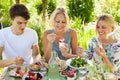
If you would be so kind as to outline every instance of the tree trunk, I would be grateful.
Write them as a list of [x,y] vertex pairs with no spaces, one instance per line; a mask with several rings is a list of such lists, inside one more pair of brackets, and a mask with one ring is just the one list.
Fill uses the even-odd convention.
[[43,14],[42,19],[45,23],[46,21],[46,12],[47,0],[42,0],[42,12]]
[[4,28],[2,27],[2,23],[0,21],[0,29]]
[[19,4],[20,2],[20,0],[16,0],[16,4]]

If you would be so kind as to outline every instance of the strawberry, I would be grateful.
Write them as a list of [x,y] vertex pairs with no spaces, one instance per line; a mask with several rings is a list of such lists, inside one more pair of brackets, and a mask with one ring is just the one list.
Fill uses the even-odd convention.
[[22,77],[24,73],[21,71],[19,71],[19,73]]
[[71,69],[70,71],[74,72],[75,74],[76,70],[72,68]]
[[18,70],[16,70],[17,75],[22,76],[23,76],[24,73],[22,71]]
[[19,70],[16,70],[16,73],[19,74]]
[[36,76],[32,76],[32,80],[37,80],[37,77]]
[[60,42],[65,42],[65,39],[64,38],[60,38],[59,41]]
[[71,78],[75,76],[74,75],[75,73],[71,71],[70,70],[67,74],[67,76]]

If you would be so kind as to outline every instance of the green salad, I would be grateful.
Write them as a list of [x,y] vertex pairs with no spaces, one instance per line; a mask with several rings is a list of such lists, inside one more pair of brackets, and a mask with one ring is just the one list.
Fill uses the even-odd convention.
[[77,68],[83,67],[87,64],[87,60],[83,58],[73,58],[71,61],[70,65]]

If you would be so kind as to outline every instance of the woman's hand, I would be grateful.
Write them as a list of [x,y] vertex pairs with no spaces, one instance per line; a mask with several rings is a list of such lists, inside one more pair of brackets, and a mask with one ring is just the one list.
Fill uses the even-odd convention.
[[78,46],[76,50],[76,54],[80,57],[85,57],[84,50],[82,47]]
[[13,59],[13,63],[18,66],[21,66],[23,64],[24,60],[22,57],[18,56],[14,58]]
[[50,43],[54,43],[53,42],[56,38],[56,34],[54,33],[50,33],[52,34],[48,34],[47,37],[47,38]]
[[103,58],[107,57],[106,56],[105,50],[102,48],[100,48],[97,44],[96,47],[94,49],[96,53],[97,54]]
[[102,57],[103,61],[106,63],[106,67],[108,67],[112,72],[113,68],[113,65],[109,60],[107,57],[104,49],[99,47],[97,44],[96,47],[94,49],[96,53],[97,54]]
[[68,44],[64,43],[64,45],[60,47],[60,50],[63,56],[66,57],[67,57],[67,56],[69,49]]

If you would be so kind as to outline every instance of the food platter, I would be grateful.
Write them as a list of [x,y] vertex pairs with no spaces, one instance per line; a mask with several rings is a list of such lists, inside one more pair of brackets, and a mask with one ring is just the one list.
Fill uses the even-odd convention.
[[35,71],[40,69],[41,65],[34,63],[29,66],[30,70],[34,70],[32,71],[36,70]]
[[26,71],[20,70],[19,70],[16,68],[9,71],[9,76],[17,78],[22,78],[25,72]]
[[43,73],[36,71],[29,71],[23,76],[22,80],[43,80]]
[[[91,64],[91,61],[87,59],[81,59],[83,61],[85,62],[85,66],[84,63],[82,63],[83,65],[78,67],[75,66],[76,64],[72,66],[71,63],[73,60],[78,59],[78,58],[71,58],[66,60],[66,65],[77,70],[83,70],[86,69],[86,65],[90,65]],[[81,65],[81,62],[79,61],[79,63]],[[80,59],[80,58],[79,58]]]

